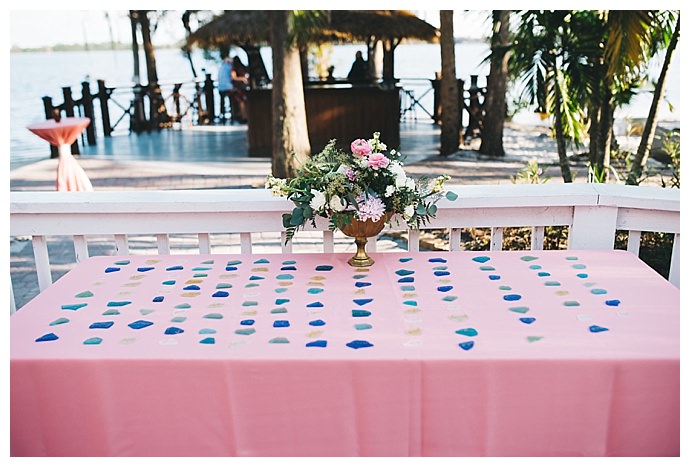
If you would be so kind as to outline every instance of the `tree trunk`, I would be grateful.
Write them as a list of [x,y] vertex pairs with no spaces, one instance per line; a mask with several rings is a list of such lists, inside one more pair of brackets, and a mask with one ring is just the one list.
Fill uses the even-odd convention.
[[141,81],[139,55],[138,41],[137,34],[137,26],[138,22],[137,17],[137,12],[130,10],[130,14],[129,14],[131,26],[132,40],[133,64],[133,75],[132,80],[135,85],[139,85]]
[[566,151],[562,117],[562,100],[560,84],[560,75],[557,67],[553,70],[554,74],[555,83],[554,87],[555,91],[555,100],[554,123],[556,134],[556,138],[558,151],[559,161],[562,177],[565,183],[572,183],[572,175],[570,169]]
[[657,84],[655,89],[653,98],[637,152],[633,161],[631,169],[626,184],[637,185],[642,174],[642,170],[646,165],[650,152],[656,130],[658,119],[658,112],[665,89],[667,78],[667,73],[671,63],[673,55],[679,39],[680,29],[680,14],[676,23],[674,32],[666,52],[664,61]]
[[496,156],[504,156],[503,134],[506,111],[506,90],[509,55],[506,48],[509,40],[509,26],[510,10],[493,10],[493,32],[491,40],[491,54],[490,71],[484,105],[485,112],[481,132],[481,143],[479,153]]
[[161,90],[158,83],[157,69],[156,65],[155,50],[151,38],[151,28],[147,10],[138,10],[138,20],[141,27],[142,35],[142,41],[144,50],[147,69],[148,87],[150,103],[150,121],[152,129],[159,129],[170,125],[170,120],[168,116]]
[[297,168],[308,158],[311,150],[308,134],[306,112],[299,51],[297,47],[290,42],[288,35],[288,19],[289,11],[281,10],[270,11],[271,42],[273,62],[272,113],[273,134],[272,175],[281,178],[290,178],[295,176]]
[[600,125],[599,138],[600,148],[598,154],[598,158],[596,167],[600,174],[598,181],[604,183],[608,183],[612,140],[613,142],[613,115],[615,106],[612,94],[611,87],[607,86],[605,90],[605,98],[601,108],[600,119]]
[[458,150],[460,141],[460,126],[459,111],[458,88],[456,76],[454,31],[453,26],[453,10],[440,10],[441,45],[441,63],[442,67],[441,90],[441,103],[442,111],[441,142],[440,155],[446,155],[453,154]]

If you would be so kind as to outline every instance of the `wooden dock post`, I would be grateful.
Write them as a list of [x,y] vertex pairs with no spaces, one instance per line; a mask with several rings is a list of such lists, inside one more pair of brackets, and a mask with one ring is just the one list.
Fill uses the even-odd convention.
[[82,98],[81,100],[83,108],[84,116],[89,118],[90,122],[86,129],[87,141],[89,145],[95,145],[96,143],[95,123],[94,114],[93,99],[90,90],[90,86],[88,81],[82,81]]
[[[56,110],[59,114],[59,108],[55,108],[52,103],[52,98],[49,96],[45,96],[41,99],[43,100],[44,108],[46,119],[54,119]],[[50,158],[58,158],[58,149],[55,145],[50,145]]]
[[[67,86],[62,88],[64,101],[63,104],[66,117],[75,117],[74,109],[75,103],[72,96],[71,87]],[[71,150],[73,155],[79,155],[80,153],[78,139],[71,145]]]
[[108,90],[105,85],[105,80],[97,80],[98,92],[98,97],[100,105],[104,136],[107,137],[111,136],[112,130],[110,120],[109,109],[108,104],[109,98],[109,94]]

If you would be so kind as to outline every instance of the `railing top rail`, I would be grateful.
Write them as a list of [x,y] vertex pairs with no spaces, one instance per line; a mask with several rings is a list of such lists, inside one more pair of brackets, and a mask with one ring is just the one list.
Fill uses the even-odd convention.
[[[87,214],[129,212],[179,213],[184,212],[229,212],[283,211],[293,208],[292,203],[282,198],[272,196],[268,189],[224,189],[220,190],[172,190],[69,192],[10,192],[10,214],[51,213],[74,213]],[[600,184],[561,184],[527,185],[510,185],[478,185],[446,186],[459,196],[455,201],[443,200],[439,202],[439,209],[468,208],[563,206],[594,206],[598,205],[680,212],[680,189]]]

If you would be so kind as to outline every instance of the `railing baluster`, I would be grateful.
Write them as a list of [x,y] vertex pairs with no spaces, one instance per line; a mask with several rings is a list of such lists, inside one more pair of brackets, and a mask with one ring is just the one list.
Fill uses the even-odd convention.
[[200,254],[210,254],[211,252],[210,239],[210,235],[207,233],[197,233],[199,249]]
[[669,282],[670,282],[677,287],[680,288],[680,233],[676,233],[674,236],[673,247],[671,256],[671,260],[669,274]]
[[288,253],[292,253],[292,241],[286,241],[287,239],[287,232],[281,230],[280,234],[281,252],[285,254]]
[[491,227],[491,232],[490,251],[501,251],[503,246],[503,231],[504,233],[503,227]]
[[637,231],[629,230],[628,236],[627,251],[631,252],[638,256],[639,256],[639,252],[641,237],[641,232]]
[[42,291],[52,284],[52,278],[50,268],[50,264],[46,239],[45,236],[40,235],[32,237],[32,243],[38,279],[39,291]]
[[533,226],[531,234],[531,250],[543,250],[544,242],[544,233],[545,229],[544,226]]
[[418,252],[420,248],[419,244],[420,232],[419,230],[408,230],[408,251],[413,252]]
[[327,231],[323,231],[323,249],[324,253],[333,253],[334,251],[334,232],[330,230],[325,230]]
[[164,255],[170,255],[170,245],[169,238],[168,234],[157,234],[156,237],[157,241],[158,253]]
[[114,234],[115,244],[116,255],[129,255],[129,252],[127,236],[124,234]]
[[88,246],[84,235],[74,235],[73,238],[74,247],[76,262],[80,262],[89,257],[88,250]]
[[461,238],[462,228],[451,228],[449,236],[449,251],[459,251],[463,250],[462,245]]
[[251,233],[249,232],[241,232],[240,235],[241,253],[246,254],[250,254],[252,251],[252,242]]
[[15,298],[13,284],[12,285],[11,275],[10,278],[10,313],[11,315],[15,313],[17,311]]

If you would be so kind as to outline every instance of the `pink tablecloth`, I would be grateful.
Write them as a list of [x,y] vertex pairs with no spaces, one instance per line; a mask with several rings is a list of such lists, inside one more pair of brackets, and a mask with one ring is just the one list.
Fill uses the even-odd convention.
[[90,119],[86,117],[67,117],[57,121],[50,119],[32,124],[27,127],[30,131],[58,148],[59,157],[57,170],[56,187],[57,191],[94,191],[90,180],[71,152],[71,144],[74,143],[83,130],[89,125]]
[[620,251],[544,252],[454,252],[373,254],[377,264],[367,269],[350,268],[347,254],[259,255],[197,255],[98,257],[84,262],[11,317],[11,454],[15,456],[229,456],[679,456],[679,291],[629,253]]

